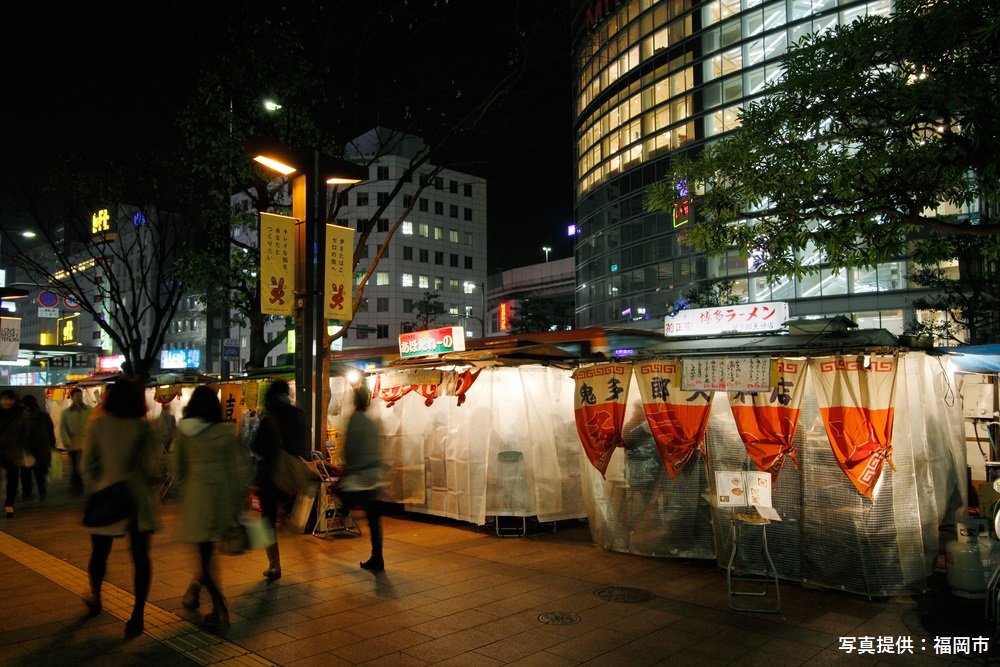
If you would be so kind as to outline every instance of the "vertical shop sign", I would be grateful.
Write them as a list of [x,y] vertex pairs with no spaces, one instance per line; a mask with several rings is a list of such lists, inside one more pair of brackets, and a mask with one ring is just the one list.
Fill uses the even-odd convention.
[[267,213],[261,213],[259,234],[261,263],[261,312],[265,314],[292,316],[294,309],[294,277],[295,263],[294,232],[295,218]]
[[604,476],[615,448],[623,445],[622,430],[627,403],[627,397],[632,375],[632,366],[628,364],[608,363],[578,369],[573,375],[576,385],[574,404],[575,419],[578,433],[588,458],[594,467]]
[[352,319],[353,301],[353,283],[352,278],[354,239],[354,229],[335,225],[327,225],[324,281],[323,290],[324,318],[336,320],[346,323]]

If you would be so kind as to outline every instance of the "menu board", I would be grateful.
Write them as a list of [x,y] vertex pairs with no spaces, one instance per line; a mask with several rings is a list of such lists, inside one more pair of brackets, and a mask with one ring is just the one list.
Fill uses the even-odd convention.
[[772,506],[771,486],[772,482],[771,474],[765,471],[719,471],[715,472],[717,501],[719,507],[730,507],[751,506],[768,508]]

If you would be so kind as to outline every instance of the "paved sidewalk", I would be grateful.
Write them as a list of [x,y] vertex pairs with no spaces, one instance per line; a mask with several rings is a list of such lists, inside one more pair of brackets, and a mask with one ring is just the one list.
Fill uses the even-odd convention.
[[[179,602],[197,564],[193,548],[171,540],[177,507],[168,500],[163,509],[163,529],[153,538],[153,581],[144,636],[127,642],[122,635],[131,604],[131,569],[126,540],[117,540],[109,563],[104,613],[87,619],[80,595],[85,592],[89,539],[79,520],[81,503],[57,483],[48,500],[20,502],[14,519],[0,521],[0,666],[95,665],[344,665],[728,665],[984,665],[985,655],[963,654],[961,642],[947,656],[920,622],[923,612],[934,610],[937,631],[947,642],[988,632],[969,605],[942,592],[917,600],[906,598],[874,600],[830,590],[810,590],[789,581],[781,584],[782,608],[779,614],[734,613],[727,605],[725,573],[712,562],[653,559],[608,552],[593,545],[586,524],[569,521],[522,538],[498,538],[490,528],[402,513],[384,518],[386,571],[376,576],[357,567],[368,551],[367,529],[363,537],[335,534],[326,539],[280,532],[283,578],[270,584],[261,579],[266,560],[262,552],[218,557],[233,624],[219,636],[200,628],[200,613],[184,610]],[[888,637],[897,646],[913,645],[913,654],[845,652],[842,638],[855,638],[859,648],[865,638]]]

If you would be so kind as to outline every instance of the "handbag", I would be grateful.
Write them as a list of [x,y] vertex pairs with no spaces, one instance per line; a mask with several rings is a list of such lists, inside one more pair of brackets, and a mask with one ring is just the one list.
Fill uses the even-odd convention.
[[89,527],[105,527],[132,516],[136,508],[135,501],[126,481],[122,481],[111,485],[91,494],[86,503],[83,520],[83,525]]
[[288,495],[295,495],[310,482],[317,478],[315,471],[304,459],[293,455],[278,447],[275,459],[275,465],[272,477],[272,482],[277,489]]
[[25,452],[23,456],[22,463],[22,468],[32,468],[37,462],[36,458],[32,454]]

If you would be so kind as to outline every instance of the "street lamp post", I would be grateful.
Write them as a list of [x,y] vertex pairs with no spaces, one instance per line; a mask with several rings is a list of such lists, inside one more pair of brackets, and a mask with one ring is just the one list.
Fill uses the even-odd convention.
[[546,246],[547,247],[542,247],[543,252],[544,250],[545,256],[545,262],[547,263],[549,260],[549,253],[551,252],[551,248]]
[[296,345],[297,403],[309,415],[311,449],[320,451],[326,435],[325,405],[323,401],[323,368],[316,365],[319,359],[329,360],[319,349],[325,342],[326,328],[323,305],[322,254],[326,246],[326,219],[327,185],[353,184],[367,179],[367,168],[342,160],[333,160],[321,155],[318,150],[295,155],[290,159],[280,153],[285,151],[272,149],[254,156],[254,160],[287,175],[294,174],[291,184],[292,214],[298,221],[296,237],[296,293],[297,329],[301,327],[301,343]]

